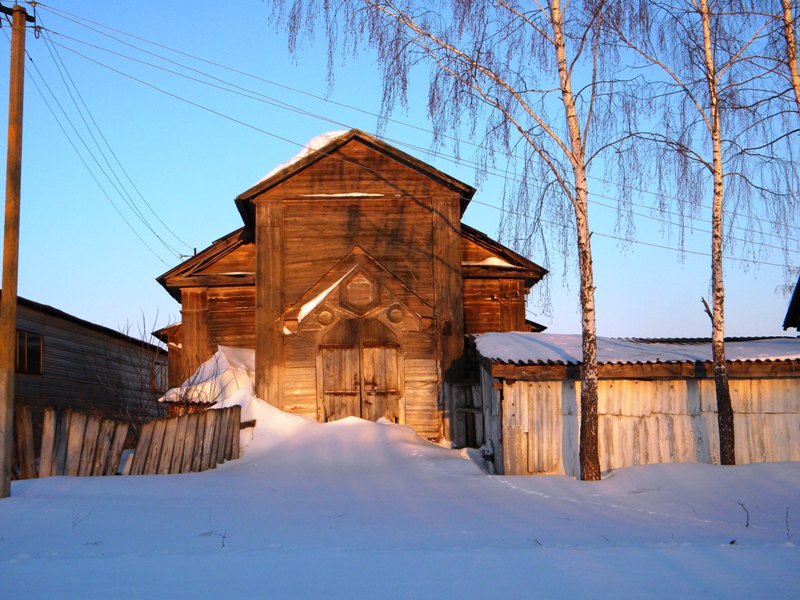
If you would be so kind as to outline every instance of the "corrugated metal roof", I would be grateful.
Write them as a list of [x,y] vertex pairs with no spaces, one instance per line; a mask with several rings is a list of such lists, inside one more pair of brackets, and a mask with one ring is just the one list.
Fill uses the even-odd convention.
[[[479,353],[493,362],[520,365],[577,365],[582,363],[582,351],[581,336],[576,334],[555,334],[511,332],[482,334],[476,337],[476,346]],[[598,337],[598,364],[696,363],[712,361],[711,340],[700,338],[676,338],[658,339]],[[732,362],[768,362],[792,360],[800,360],[800,337],[755,337],[751,338],[731,338],[726,341],[726,359]]]

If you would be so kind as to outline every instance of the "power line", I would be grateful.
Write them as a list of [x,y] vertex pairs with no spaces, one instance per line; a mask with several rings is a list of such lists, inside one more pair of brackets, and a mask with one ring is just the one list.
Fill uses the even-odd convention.
[[[99,135],[104,139],[113,155],[113,151],[103,135],[65,65],[48,45],[48,51],[53,62],[76,110],[94,145],[105,163],[108,170],[104,167],[78,129],[30,53],[25,53],[40,80],[85,151],[117,194],[134,214],[169,251],[179,257],[179,253],[158,235],[135,204],[101,147],[75,98],[77,95],[95,126]],[[159,261],[168,266],[167,262],[147,243],[128,219],[100,181],[73,139],[51,103],[30,70],[26,68],[40,96],[67,140],[108,202],[135,236]],[[115,156],[120,168],[124,169]]]
[[[204,76],[237,88],[232,89],[207,82],[164,67],[110,50],[60,33],[54,32],[62,37],[111,54],[203,84],[277,107],[344,127],[349,128],[348,124],[309,111],[297,108],[253,90],[247,89],[204,72],[163,57],[154,53],[142,50],[150,55],[155,56]],[[800,252],[790,248],[729,235],[725,239],[788,252]],[[684,227],[666,219],[633,211],[634,215],[666,224],[672,227]],[[736,229],[757,234],[761,236],[771,236],[794,241],[792,238],[778,236],[769,232],[757,231],[732,224],[731,229]],[[488,173],[518,182],[520,178],[513,174],[502,173],[491,167],[485,167]],[[592,199],[598,197],[612,201],[616,199],[593,192],[590,198],[589,203],[613,209],[617,208]],[[475,162],[464,159],[456,159],[439,153],[440,158],[459,164],[478,166]],[[424,151],[424,148],[398,140],[385,138],[398,145]],[[88,60],[92,59],[62,44],[57,44]],[[689,230],[711,233],[691,224]],[[710,223],[710,221],[696,216],[693,220]],[[678,215],[670,211],[659,211],[667,214]],[[634,206],[645,207],[642,204],[630,203]],[[131,47],[141,50],[135,46],[122,42]]]
[[[597,236],[618,241],[639,245],[672,251],[682,254],[689,254],[707,257],[711,257],[710,253],[684,249],[648,242],[636,239],[627,239],[617,236],[592,230],[590,236]],[[786,268],[787,265],[752,259],[745,259],[731,256],[727,256],[723,259],[749,264],[753,264]],[[504,213],[522,217],[527,217],[527,215],[513,211],[485,202],[472,199],[471,203],[475,203]],[[538,221],[554,226],[571,229],[575,229],[574,222],[562,223],[539,218]]]
[[[123,201],[138,219],[159,241],[172,254],[179,256],[179,252],[162,238],[149,223],[142,212],[135,204],[110,162],[107,156],[94,134],[78,104],[67,81],[67,77],[72,81],[68,74],[65,76],[58,59],[47,43],[47,36],[45,36],[45,43],[48,48],[51,57],[59,73],[72,102],[98,153],[107,167],[103,166],[81,136],[82,142],[100,170]],[[76,134],[80,136],[74,124],[68,119]],[[59,102],[59,106],[66,116],[66,112]],[[80,95],[76,88],[76,93]]]
[[[188,248],[192,247],[179,237],[161,218],[145,198],[124,167],[99,126],[53,42],[45,27],[39,26],[39,32],[44,31],[45,45],[55,65],[69,95],[89,134],[97,147],[110,171],[125,194],[123,199],[132,211],[161,243],[173,254],[180,257],[180,253],[173,246],[169,244],[155,231],[139,208],[121,180],[94,134],[92,128],[83,116],[85,111],[98,134],[117,165],[138,196],[150,212],[173,238]],[[78,105],[73,94],[73,89],[83,108]]]
[[[323,101],[381,118],[375,113],[342,103],[332,101],[306,91],[288,86],[233,68],[176,49],[115,28],[98,23],[58,9],[51,9],[63,18],[126,46],[215,80],[249,93],[240,95],[247,97],[251,94],[255,94],[269,104],[334,124],[347,127],[347,125],[319,114],[299,109],[284,102],[237,85],[156,53],[144,49],[86,24],[91,23],[97,26],[192,59],[201,62],[266,83],[296,92]],[[144,64],[208,85],[214,85],[151,63],[118,53],[112,50],[84,42],[63,34],[58,34],[83,44]],[[468,164],[486,169],[489,173],[517,181],[518,179],[485,166],[463,159],[457,159],[453,160],[446,156],[438,155],[457,164]],[[733,224],[729,228],[757,234],[762,237],[767,236],[798,241],[792,238],[761,230],[755,230]],[[731,240],[792,252],[799,251],[752,240],[727,236]],[[424,132],[431,133],[430,130],[394,119],[388,119],[389,121]],[[800,229],[788,224],[779,223],[753,215],[753,220],[776,224],[792,229]],[[683,225],[639,213],[633,213],[646,218],[658,220],[671,226],[683,227]],[[448,139],[475,147],[479,146],[471,141],[461,140],[452,136],[443,136]],[[597,197],[613,201],[617,200],[594,192],[591,197]],[[657,198],[664,198],[650,191],[637,189],[636,191],[653,195]],[[683,217],[683,215],[669,211],[660,210],[659,212]],[[407,147],[418,147],[395,140],[389,140]],[[694,216],[693,220],[698,220],[710,223],[710,220]],[[590,175],[590,178],[607,183],[611,182]],[[632,205],[647,208],[652,208],[641,204],[631,203]],[[590,202],[603,206],[608,206],[591,199]],[[518,156],[512,155],[513,160],[522,160]],[[239,93],[234,90],[226,89],[230,92]]]
[[[72,147],[79,159],[83,164],[98,187],[120,217],[149,252],[161,262],[167,266],[169,266],[141,236],[127,219],[113,200],[96,176],[75,144],[39,85],[32,72],[26,66],[26,71],[31,77],[31,81],[48,109],[67,140]],[[59,108],[66,117],[71,126],[75,129],[66,113],[54,93],[45,80],[36,63],[26,50],[26,55],[33,66],[35,71]],[[85,143],[76,131],[77,135],[86,148]],[[8,40],[8,35],[4,30],[4,34]]]
[[[191,249],[192,247],[173,231],[161,218],[141,192],[126,170],[93,116],[67,69],[56,48],[54,46],[53,50],[58,58],[59,63],[63,66],[64,70],[89,117],[91,121],[108,150],[111,154],[115,162],[122,172],[139,197],[151,213],[158,221],[173,237],[187,248]],[[45,34],[49,43],[54,44],[47,33]]]
[[[239,124],[269,136],[301,147],[307,146],[246,122],[178,95],[85,55],[67,46],[61,46],[87,60],[164,94],[195,107],[225,119]],[[631,243],[683,253],[710,257],[709,253],[675,248],[634,239],[629,240],[621,237],[594,231],[593,235],[616,240],[626,243]],[[733,257],[726,257],[727,259],[748,264],[758,264],[768,266],[784,267],[785,265],[752,259],[744,259]],[[513,215],[521,216],[525,215],[497,207],[488,203],[472,200],[472,202],[485,205]],[[564,225],[542,219],[538,219],[543,222],[560,226]],[[345,160],[339,157],[332,157],[341,160]]]
[[[44,94],[38,84],[35,78],[31,76],[31,80],[54,119],[72,148],[102,193],[123,221],[150,253],[166,266],[169,266],[141,236],[127,219],[105,189],[92,170],[71,138]],[[26,69],[30,75],[32,73]]]
[[[800,249],[797,250],[764,242],[760,242],[730,235],[726,235],[726,240],[740,241],[745,244],[750,244],[763,248],[771,248],[786,252],[800,253]],[[685,227],[667,219],[631,210],[631,214],[647,219],[663,223],[672,227]],[[617,207],[594,200],[595,197],[613,201],[617,199],[592,192],[588,201],[590,205],[595,205],[616,210]],[[762,235],[767,235],[789,241],[800,242],[796,239],[737,226],[731,228]],[[516,174],[502,173],[494,169],[487,167],[487,172],[518,183],[522,181]],[[468,160],[455,158],[440,154],[439,157],[455,164],[477,164]],[[698,227],[689,223],[688,228],[690,232],[698,232],[711,234],[710,230]],[[399,141],[393,141],[398,145],[424,152],[421,147]],[[711,224],[710,220],[699,218],[692,219]],[[644,205],[632,203],[633,206],[648,208]],[[540,185],[532,185],[540,190],[545,189]],[[678,215],[678,213],[666,211],[666,214]]]
[[[203,58],[119,29],[88,19],[67,11],[37,3],[38,6],[46,8],[64,19],[128,46],[188,69],[201,72],[197,70],[119,39],[86,24],[90,23],[96,26],[171,52],[175,53],[212,66],[319,100],[331,104],[352,110],[426,133],[433,134],[429,129],[408,123],[389,117],[384,117],[376,113],[345,103],[334,101],[301,89],[290,86]],[[753,214],[749,219],[800,231],[800,227],[767,219]],[[478,148],[479,144],[449,135],[442,135],[444,139]],[[650,190],[632,187],[631,191],[651,195],[660,200],[665,200],[664,196]],[[735,226],[733,228],[764,235],[778,236],[772,233]],[[590,174],[589,178],[602,183],[613,185],[617,184]],[[513,154],[509,157],[516,161],[525,159]],[[617,199],[597,194],[592,195],[610,200]],[[735,212],[724,210],[730,216],[735,218]],[[324,120],[330,120],[322,116],[308,113]],[[703,205],[702,208],[708,210],[711,208]],[[651,207],[637,205],[646,209]]]
[[[139,47],[125,42],[116,37],[102,32],[97,29],[85,24],[90,23],[97,26],[143,42],[151,45],[197,61],[280,88],[304,95],[308,97],[378,118],[383,118],[378,113],[337,101],[294,87],[201,57],[142,37],[68,12],[63,10],[37,3],[38,5],[47,9],[64,19],[126,45],[137,49],[143,52],[148,52]],[[386,121],[426,133],[432,133],[426,128],[388,117]],[[175,64],[181,64],[159,55],[154,55]],[[458,141],[454,136],[444,135],[446,139]],[[478,146],[471,142],[463,142],[474,146]]]
[[[304,145],[275,134],[271,132],[225,114],[219,111],[210,108],[171,92],[124,72],[85,55],[70,47],[59,44],[62,47],[89,61],[104,67],[121,75],[174,98],[211,113],[223,118],[260,132],[275,138],[298,146],[303,147]],[[594,234],[599,236],[617,240],[628,243],[634,243],[673,251],[706,256],[710,256],[709,254],[695,251],[678,249],[673,247],[645,242],[633,239],[627,239],[617,236],[595,232]],[[235,91],[199,80],[156,65],[135,59],[94,45],[83,42],[79,40],[74,40],[99,49],[104,50],[129,59],[170,72],[174,74],[194,80],[207,85],[213,85],[213,86],[226,91],[243,95],[252,99],[258,99],[246,94],[241,94]],[[772,266],[779,266],[783,267],[784,265],[762,261],[757,261],[753,259],[743,259],[732,257],[728,257],[729,260],[744,262],[751,264],[762,264]],[[203,75],[225,83],[228,85],[233,85],[239,89],[243,90],[245,89],[225,81],[193,68],[187,67],[169,59],[164,59],[194,71]],[[253,93],[273,101],[268,103],[272,104],[281,108],[287,108],[294,111],[294,107],[289,107],[286,103],[270,99],[262,94],[249,90],[245,90],[251,93]],[[794,250],[773,246],[769,244],[753,242],[739,238],[732,238],[739,240],[761,246],[762,247],[771,247],[786,251],[797,252]],[[297,111],[310,116],[339,124],[339,122],[317,114],[307,111]],[[655,220],[674,225],[671,221],[666,220],[647,215],[643,215],[639,213],[634,213],[640,216]],[[483,202],[473,201],[479,204],[483,204],[510,214],[518,214]],[[447,160],[451,160],[454,162],[461,164],[470,161],[466,161],[443,156]],[[419,148],[410,144],[399,142],[399,145],[403,145],[407,147]],[[147,42],[161,47],[168,48],[168,47],[152,42]],[[506,173],[505,178],[514,180],[514,176],[510,176]],[[139,39],[143,39],[132,35],[133,34],[124,34]],[[169,49],[171,50],[189,56],[188,54],[175,50]],[[233,69],[229,69],[246,75],[246,73]],[[214,65],[221,66],[216,63],[211,63],[211,61],[204,61]],[[696,230],[704,231],[697,228],[691,227],[691,230],[698,229]],[[597,203],[603,206],[608,206],[601,203]],[[137,47],[126,44],[127,45],[135,48]],[[614,198],[607,198],[612,201]],[[62,36],[66,38],[70,36]],[[159,55],[155,55],[162,59]],[[147,52],[152,55],[155,54]],[[598,196],[606,198],[608,197]],[[52,43],[57,44],[57,42]],[[542,220],[544,222],[548,221]]]
[[[136,63],[150,67],[200,84],[231,93],[272,106],[328,122],[334,125],[348,127],[343,123],[335,120],[300,108],[268,96],[257,91],[242,87],[209,74],[184,65],[180,65],[189,70],[226,85],[219,85],[146,61],[105,48],[52,30],[47,31],[64,38]],[[51,42],[87,60],[95,60],[65,45],[57,42]],[[165,59],[174,64],[180,64]],[[106,65],[97,61],[100,64]]]

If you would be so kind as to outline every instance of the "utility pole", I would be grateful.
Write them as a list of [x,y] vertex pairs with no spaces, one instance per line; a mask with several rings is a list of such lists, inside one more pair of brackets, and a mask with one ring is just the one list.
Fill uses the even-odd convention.
[[15,369],[17,287],[18,271],[21,169],[25,46],[26,22],[34,20],[22,6],[16,5],[11,8],[0,5],[0,12],[12,16],[12,30],[11,49],[6,191],[2,280],[2,293],[0,297],[0,470],[0,498],[10,497],[10,483],[13,455],[14,385]]

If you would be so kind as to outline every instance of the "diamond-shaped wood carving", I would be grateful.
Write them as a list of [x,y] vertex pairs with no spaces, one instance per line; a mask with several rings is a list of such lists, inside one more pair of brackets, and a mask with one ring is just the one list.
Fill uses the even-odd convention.
[[345,283],[341,292],[341,302],[342,306],[349,309],[357,314],[363,314],[379,304],[380,298],[380,294],[379,287],[361,273],[357,273],[354,277]]

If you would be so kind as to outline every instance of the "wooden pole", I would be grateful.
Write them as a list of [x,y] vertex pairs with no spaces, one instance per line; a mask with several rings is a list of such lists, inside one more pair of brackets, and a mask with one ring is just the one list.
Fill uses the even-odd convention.
[[29,18],[24,7],[16,5],[11,9],[0,6],[0,12],[12,14],[12,29],[9,98],[9,109],[5,214],[2,279],[2,293],[0,297],[0,470],[0,499],[10,496],[10,480],[13,452],[14,387],[15,365],[17,286],[19,242],[20,196],[22,140],[25,39],[26,22]]

